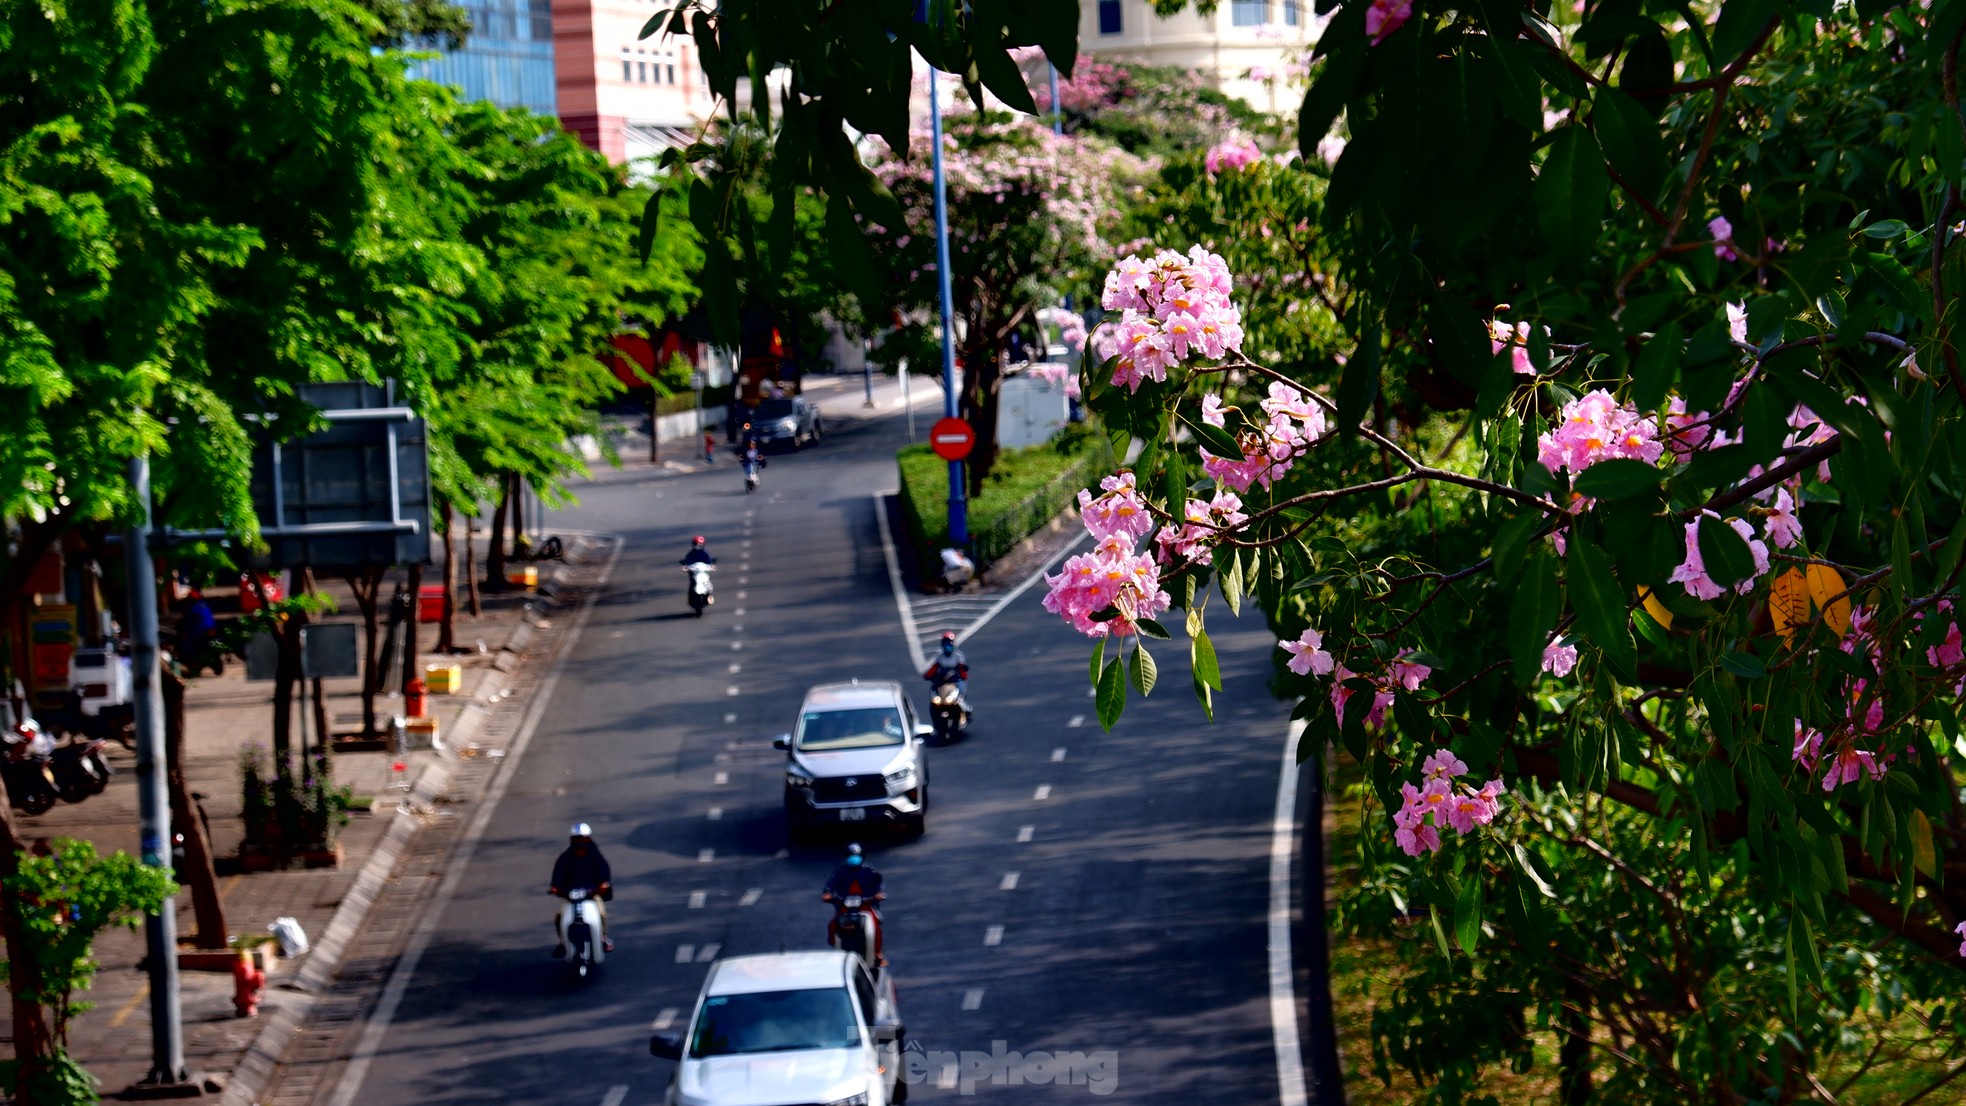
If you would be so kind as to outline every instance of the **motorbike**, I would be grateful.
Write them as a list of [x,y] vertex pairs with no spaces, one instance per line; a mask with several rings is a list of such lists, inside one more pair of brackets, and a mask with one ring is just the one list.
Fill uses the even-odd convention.
[[129,749],[134,749],[134,704],[103,704],[95,714],[85,714],[81,708],[82,697],[79,691],[71,690],[63,695],[62,704],[58,709],[37,716],[47,733],[56,738],[80,736],[91,739],[114,740]]
[[705,562],[685,565],[684,569],[689,575],[688,601],[697,618],[702,617],[705,608],[714,602],[713,587],[710,579],[715,567],[711,564]]
[[107,742],[97,739],[72,740],[51,750],[49,767],[59,798],[70,803],[78,803],[92,795],[101,793],[106,787],[112,770],[101,754]]
[[744,480],[747,494],[755,491],[759,485],[760,478],[759,471],[763,461],[757,461],[745,460],[744,465]]
[[834,922],[829,928],[829,943],[831,947],[848,952],[860,958],[871,974],[878,975],[877,957],[879,920],[872,903],[857,895],[848,895],[831,900],[835,910]]
[[605,949],[600,935],[602,928],[598,892],[583,888],[571,888],[562,897],[567,901],[560,914],[560,925],[568,950],[568,961],[577,976],[584,979],[605,960]]
[[17,725],[6,737],[9,748],[4,759],[0,764],[10,802],[26,814],[37,815],[45,812],[55,804],[59,794],[49,773],[49,763],[53,749],[53,740],[30,721]]
[[931,698],[931,720],[936,738],[941,741],[966,732],[970,721],[971,712],[963,701],[957,685],[953,682],[946,682],[937,686]]

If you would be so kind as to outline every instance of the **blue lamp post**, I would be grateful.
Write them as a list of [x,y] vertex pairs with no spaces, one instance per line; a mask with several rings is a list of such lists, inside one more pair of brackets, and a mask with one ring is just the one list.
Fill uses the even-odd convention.
[[[931,113],[934,204],[938,286],[940,302],[946,417],[959,417],[959,410],[953,339],[952,296],[943,156],[942,129],[937,72],[931,65],[929,87]],[[952,546],[963,547],[968,541],[963,461],[950,461],[949,465],[948,522],[949,539]]]

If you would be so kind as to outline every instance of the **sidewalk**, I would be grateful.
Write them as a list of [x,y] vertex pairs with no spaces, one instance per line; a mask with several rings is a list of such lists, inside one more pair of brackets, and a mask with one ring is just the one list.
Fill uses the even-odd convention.
[[[311,1000],[301,991],[320,991],[334,972],[341,948],[418,822],[430,817],[452,767],[483,755],[497,758],[503,750],[479,743],[494,704],[511,694],[515,670],[542,663],[536,630],[560,615],[552,600],[578,572],[582,556],[599,552],[591,540],[570,535],[567,566],[539,562],[541,590],[486,593],[482,618],[459,614],[455,634],[466,655],[448,657],[420,652],[418,664],[457,663],[464,672],[459,694],[430,696],[428,713],[438,721],[441,748],[393,755],[385,751],[335,752],[334,778],[374,802],[369,812],[353,811],[340,836],[341,859],[338,867],[219,875],[218,885],[229,935],[264,935],[275,918],[296,918],[314,947],[296,959],[271,959],[259,1018],[239,1018],[234,1013],[230,970],[179,972],[185,1063],[190,1074],[228,1084],[269,1022],[304,1013]],[[242,839],[240,749],[250,742],[270,745],[273,682],[246,682],[243,664],[229,658],[224,676],[196,679],[186,694],[185,772],[209,817],[214,858],[235,855]],[[96,1007],[70,1023],[69,1052],[98,1079],[102,1095],[113,1098],[149,1074],[152,1054],[144,937],[141,928],[106,932],[93,950],[101,968],[83,999]],[[138,824],[134,753],[112,743],[107,754],[116,773],[103,794],[32,817],[15,812],[23,837],[89,839],[101,852],[138,851]],[[360,680],[352,677],[324,681],[330,728],[347,733],[361,728]],[[361,621],[345,583],[323,579],[316,585],[335,598],[336,610],[325,621]],[[196,935],[189,893],[181,890],[176,900],[180,946]],[[376,703],[379,724],[402,712],[402,699],[384,695]],[[420,626],[419,650],[435,646],[437,626]],[[12,1038],[10,1014],[0,1010],[0,1031]],[[390,831],[405,818],[409,828]]]

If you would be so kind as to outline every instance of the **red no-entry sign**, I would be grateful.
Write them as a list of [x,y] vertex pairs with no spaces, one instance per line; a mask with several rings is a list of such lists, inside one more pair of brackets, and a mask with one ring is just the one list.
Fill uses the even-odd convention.
[[937,455],[948,461],[959,461],[965,459],[973,448],[975,436],[970,425],[958,418],[946,417],[933,424],[930,433],[930,445]]

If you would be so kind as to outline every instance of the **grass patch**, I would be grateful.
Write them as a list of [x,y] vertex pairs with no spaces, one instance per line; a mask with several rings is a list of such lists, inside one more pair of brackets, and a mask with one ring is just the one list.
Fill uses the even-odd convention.
[[[981,565],[988,565],[1056,515],[1075,499],[1076,493],[1111,467],[1111,450],[1103,437],[1083,426],[1071,426],[1051,442],[1041,445],[1001,451],[980,493],[968,501],[969,554]],[[903,511],[923,565],[935,566],[938,551],[948,546],[947,512],[948,464],[922,443],[905,447],[897,454]]]

